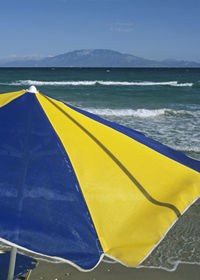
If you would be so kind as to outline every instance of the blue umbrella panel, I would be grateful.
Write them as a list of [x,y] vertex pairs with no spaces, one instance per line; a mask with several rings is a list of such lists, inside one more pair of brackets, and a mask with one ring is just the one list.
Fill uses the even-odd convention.
[[89,270],[95,267],[105,255],[122,263],[129,266],[137,266],[147,257],[163,238],[167,232],[178,219],[200,196],[200,162],[148,138],[141,133],[108,121],[72,106],[49,97],[39,92],[33,93],[24,90],[17,92],[9,93],[0,95],[0,200],[1,207],[0,218],[0,238],[8,244],[36,253],[40,256],[47,256],[55,260],[59,260],[68,262],[83,270]]

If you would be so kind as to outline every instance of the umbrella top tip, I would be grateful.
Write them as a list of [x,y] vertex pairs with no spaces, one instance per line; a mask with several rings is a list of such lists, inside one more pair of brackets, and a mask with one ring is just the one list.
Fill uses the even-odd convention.
[[33,85],[29,87],[30,88],[26,90],[30,93],[37,93],[38,92],[35,86],[34,87]]

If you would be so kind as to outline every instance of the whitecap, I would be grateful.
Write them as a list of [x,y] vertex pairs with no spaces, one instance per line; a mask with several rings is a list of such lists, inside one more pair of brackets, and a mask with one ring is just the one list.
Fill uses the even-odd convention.
[[178,145],[180,146],[176,145],[175,145],[170,147],[174,148],[172,149],[178,150],[182,152],[189,152],[196,153],[200,153],[200,147],[196,146]]
[[96,83],[96,81],[45,81],[27,80],[18,80],[20,81],[13,82],[9,85],[27,85],[44,86],[61,86],[70,85],[74,86],[85,85],[95,85]]
[[105,116],[127,117],[147,118],[153,118],[161,116],[194,116],[192,115],[196,113],[183,110],[174,110],[165,108],[159,109],[127,109],[122,109],[98,108],[84,108],[84,110],[88,111],[94,114]]
[[189,87],[193,86],[193,83],[179,83],[176,81],[159,82],[147,81],[105,81],[101,80],[85,81],[48,81],[28,80],[20,80],[9,83],[0,83],[2,85],[6,85],[17,86],[24,85],[29,86],[27,85],[44,86],[92,86],[96,85],[111,86],[168,86],[185,87]]

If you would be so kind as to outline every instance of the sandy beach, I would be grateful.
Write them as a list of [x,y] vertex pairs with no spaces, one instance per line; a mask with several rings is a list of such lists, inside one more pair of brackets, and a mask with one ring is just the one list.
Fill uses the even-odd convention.
[[141,280],[189,280],[199,280],[200,270],[200,266],[196,265],[189,265],[183,264],[179,265],[176,271],[170,272],[159,269],[150,269],[144,268],[138,269],[125,267],[120,264],[112,264],[102,263],[94,270],[90,272],[81,272],[69,265],[64,263],[55,264],[44,262],[39,262],[36,269],[31,272],[29,276],[28,280],[62,280],[66,279],[75,280],[102,280],[100,279],[109,280],[128,280],[132,279]]

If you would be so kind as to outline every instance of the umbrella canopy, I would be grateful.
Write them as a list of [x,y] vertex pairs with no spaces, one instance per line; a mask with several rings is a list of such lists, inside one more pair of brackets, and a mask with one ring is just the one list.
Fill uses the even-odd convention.
[[126,265],[136,266],[144,260],[162,239],[178,218],[200,195],[200,162],[144,136],[139,132],[105,120],[97,116],[65,103],[56,100],[38,92],[34,93],[25,90],[17,92],[9,93],[0,95],[0,201],[1,208],[0,217],[0,239],[9,244],[50,257],[55,260],[62,260],[70,262],[81,269],[88,270],[94,268],[102,258],[106,255]]

